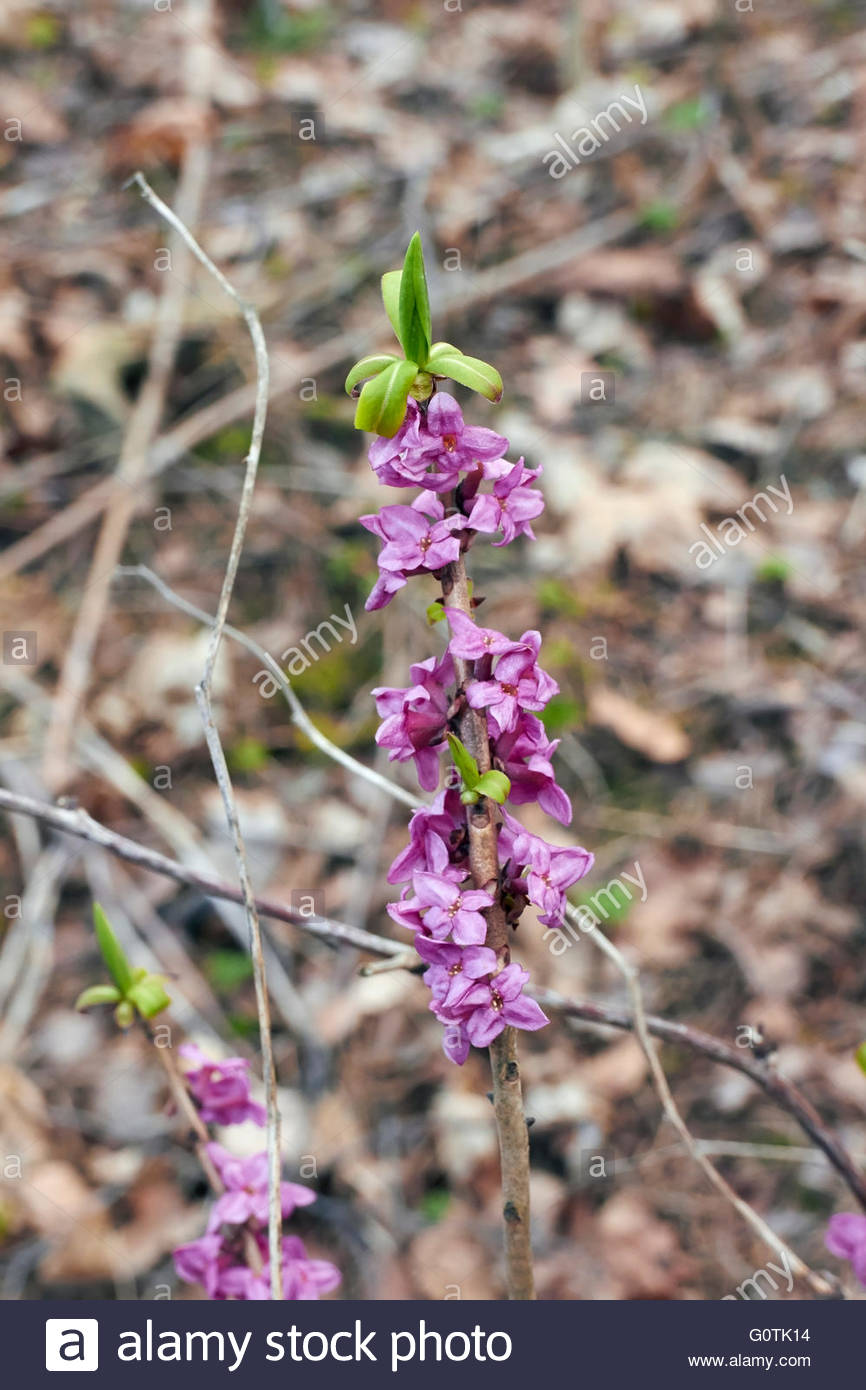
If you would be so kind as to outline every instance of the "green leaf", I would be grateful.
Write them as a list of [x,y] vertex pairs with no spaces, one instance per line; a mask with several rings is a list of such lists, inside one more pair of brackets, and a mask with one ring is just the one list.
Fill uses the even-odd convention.
[[502,771],[492,770],[482,775],[475,784],[473,790],[503,805],[509,794],[511,786],[509,778]]
[[442,600],[435,600],[428,605],[425,611],[427,623],[432,626],[439,622],[444,620],[445,616],[444,606]]
[[461,350],[452,344],[442,341],[432,344],[428,357],[427,366],[429,370],[433,370],[433,365],[439,356],[458,357],[464,356]]
[[94,924],[100,951],[106,966],[122,995],[126,994],[133,981],[132,969],[115,935],[101,906],[95,902],[93,909]]
[[148,973],[131,987],[126,996],[127,1000],[135,1006],[144,1018],[150,1019],[170,1005],[171,1000],[165,989],[163,976]]
[[360,359],[352,368],[345,381],[345,391],[350,395],[359,382],[376,375],[390,365],[399,360],[394,354],[373,354]]
[[75,1011],[81,1011],[98,1005],[118,1003],[121,997],[120,992],[115,985],[97,985],[85,989],[79,996],[74,1005]]
[[402,271],[387,272],[382,276],[381,285],[382,297],[385,309],[396,336],[400,341],[400,326],[399,311],[400,289],[402,277]]
[[858,1048],[855,1053],[855,1060],[862,1071],[866,1074],[866,1042],[863,1042]]
[[479,779],[479,771],[476,761],[457,737],[449,732],[447,736],[453,760],[460,773],[466,790],[471,791],[475,789]]
[[409,391],[418,369],[415,362],[396,360],[364,385],[359,399],[355,417],[355,428],[365,430],[390,438],[397,432],[405,417]]
[[503,386],[501,376],[493,366],[480,360],[452,350],[450,353],[443,351],[431,356],[426,365],[428,370],[436,376],[446,377],[475,391],[494,402],[498,402],[502,398]]
[[405,256],[399,291],[398,311],[399,315],[399,338],[407,358],[416,361],[421,368],[425,367],[431,346],[431,319],[429,301],[420,235],[416,232],[411,239]]

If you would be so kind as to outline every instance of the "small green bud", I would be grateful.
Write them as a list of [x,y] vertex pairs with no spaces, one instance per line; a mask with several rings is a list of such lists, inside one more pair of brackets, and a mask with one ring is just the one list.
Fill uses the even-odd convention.
[[132,1024],[134,1020],[134,1008],[132,1004],[129,1000],[123,999],[117,1006],[114,1012],[115,1021],[120,1028],[124,1030],[128,1029]]
[[424,371],[420,371],[416,376],[409,393],[415,400],[422,401],[428,400],[433,391],[433,379],[429,372]]

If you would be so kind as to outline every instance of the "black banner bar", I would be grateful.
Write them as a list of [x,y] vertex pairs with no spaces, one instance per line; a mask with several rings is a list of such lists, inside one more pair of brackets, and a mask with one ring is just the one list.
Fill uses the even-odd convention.
[[0,1303],[0,1386],[57,1386],[56,1373],[80,1372],[86,1385],[167,1387],[264,1386],[323,1387],[459,1387],[535,1390],[538,1385],[628,1387],[648,1381],[665,1387],[698,1386],[737,1376],[737,1383],[787,1378],[792,1386],[849,1376],[862,1359],[863,1311],[857,1302],[570,1303],[380,1302],[376,1303],[70,1302]]

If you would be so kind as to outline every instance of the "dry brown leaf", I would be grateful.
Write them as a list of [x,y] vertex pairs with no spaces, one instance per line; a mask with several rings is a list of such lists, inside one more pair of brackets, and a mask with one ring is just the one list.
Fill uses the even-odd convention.
[[605,1260],[612,1274],[620,1283],[619,1297],[624,1299],[645,1298],[672,1298],[677,1296],[681,1284],[688,1274],[690,1262],[680,1248],[674,1228],[656,1217],[643,1197],[631,1191],[616,1194],[604,1206],[599,1217],[599,1231],[603,1239]]
[[653,762],[668,764],[681,761],[689,755],[691,748],[689,737],[672,718],[654,710],[645,708],[619,693],[606,687],[597,687],[589,695],[589,722],[610,729],[623,744],[641,753]]

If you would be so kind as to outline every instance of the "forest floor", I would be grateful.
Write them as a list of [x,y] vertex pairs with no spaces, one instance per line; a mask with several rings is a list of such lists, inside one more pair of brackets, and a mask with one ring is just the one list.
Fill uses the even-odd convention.
[[[0,18],[0,377],[0,573],[4,634],[36,634],[25,662],[9,647],[0,666],[0,783],[27,796],[72,795],[100,822],[180,859],[200,851],[228,879],[234,867],[192,691],[204,662],[205,633],[140,579],[92,563],[116,460],[126,459],[123,566],[147,565],[189,601],[214,612],[234,523],[251,416],[253,365],[242,321],[200,268],[167,261],[167,232],[127,180],[139,167],[170,205],[186,196],[202,244],[263,318],[275,380],[260,479],[231,618],[283,662],[309,715],[339,746],[383,772],[371,688],[405,684],[408,665],[437,650],[423,584],[382,613],[365,614],[377,548],[357,519],[383,502],[341,384],[349,363],[389,341],[377,287],[418,227],[426,246],[435,334],[498,366],[507,385],[502,405],[464,404],[544,473],[537,545],[472,551],[486,622],[516,632],[539,626],[560,692],[547,715],[576,817],[561,838],[593,849],[597,864],[574,900],[595,903],[613,939],[640,968],[648,1008],[745,1047],[759,1036],[858,1157],[866,1153],[866,1080],[854,1061],[864,1021],[866,724],[864,536],[866,532],[866,36],[855,4],[706,0],[565,4],[279,3],[7,3]],[[172,974],[180,1029],[254,1057],[256,1005],[233,909],[10,818],[0,834],[6,941],[0,939],[0,1156],[23,1155],[23,1177],[0,1174],[0,1297],[153,1296],[174,1281],[169,1251],[203,1229],[204,1188],[141,1040],[71,1006],[100,970],[88,921],[93,897]],[[313,1156],[320,1201],[301,1222],[309,1245],[342,1265],[345,1297],[501,1298],[497,1160],[485,1056],[447,1063],[421,981],[400,971],[360,979],[357,958],[270,923],[288,982],[275,1015],[289,1176]],[[523,1042],[539,1295],[556,1299],[715,1299],[734,1292],[773,1256],[733,1217],[664,1122],[634,1038],[558,1022]],[[258,890],[391,935],[385,869],[405,839],[405,809],[317,752],[254,679],[261,663],[226,642],[217,672],[218,708]],[[822,1246],[828,1216],[854,1202],[794,1122],[744,1077],[666,1045],[661,1056],[682,1111],[734,1187],[811,1266],[844,1273]],[[588,940],[552,943],[527,912],[515,948],[537,982],[564,994],[624,1004],[623,982]],[[41,757],[76,618],[89,594],[105,604],[95,628],[73,752],[54,774]],[[160,330],[176,355],[142,445],[142,383]],[[24,958],[10,948],[19,895],[34,926]],[[521,807],[530,829],[551,823]]]

